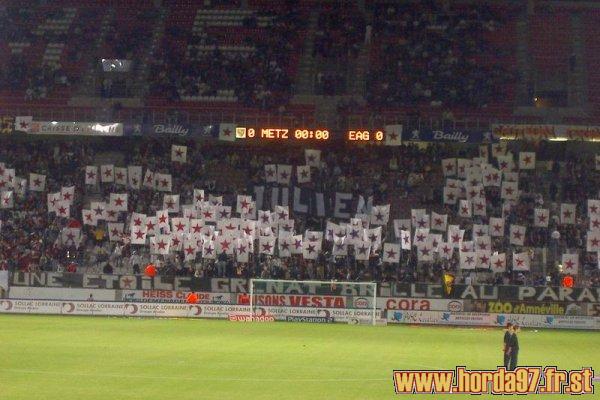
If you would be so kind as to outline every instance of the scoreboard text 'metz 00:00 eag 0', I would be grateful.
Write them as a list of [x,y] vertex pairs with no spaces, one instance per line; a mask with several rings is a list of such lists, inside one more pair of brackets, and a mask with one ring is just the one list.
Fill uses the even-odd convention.
[[[264,128],[242,127],[236,127],[236,138],[261,141],[286,141],[290,140],[307,141],[327,141],[333,138],[329,130],[324,128],[315,129],[311,128]],[[350,142],[370,142],[375,143],[383,141],[385,137],[384,130],[351,129],[346,131],[344,135],[344,140]]]

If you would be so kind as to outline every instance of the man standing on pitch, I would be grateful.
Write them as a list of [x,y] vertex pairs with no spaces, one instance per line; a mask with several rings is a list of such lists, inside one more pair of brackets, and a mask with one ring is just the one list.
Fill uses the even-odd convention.
[[512,333],[511,334],[512,328],[512,324],[507,322],[504,337],[504,345],[503,349],[504,361],[504,367],[508,370],[510,366],[510,350],[509,343]]
[[513,327],[513,332],[509,340],[510,354],[510,366],[509,370],[513,371],[516,369],[518,361],[519,346],[517,334],[520,330],[519,326],[515,324]]

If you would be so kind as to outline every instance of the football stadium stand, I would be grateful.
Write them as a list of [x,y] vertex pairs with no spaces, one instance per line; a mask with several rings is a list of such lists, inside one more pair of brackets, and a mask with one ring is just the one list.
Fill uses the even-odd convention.
[[[0,115],[18,119],[0,145],[0,230],[0,268],[16,271],[61,271],[135,273],[152,261],[162,274],[255,277],[270,279],[322,279],[438,282],[444,272],[452,271],[460,280],[475,279],[462,254],[475,254],[481,282],[528,284],[559,283],[566,274],[577,274],[577,286],[599,286],[597,223],[598,171],[594,150],[574,138],[567,126],[579,125],[584,139],[596,140],[600,79],[597,71],[599,10],[584,2],[496,2],[378,1],[368,2],[243,0],[237,1],[30,1],[8,0],[0,9],[0,58]],[[326,128],[333,139],[299,146],[276,146],[280,142],[230,143],[239,128],[264,132],[273,127],[289,127],[291,136]],[[286,223],[291,223],[290,235],[310,243],[310,232],[325,232],[317,257],[300,253],[282,257]],[[360,146],[345,140],[356,130],[385,130],[385,146]],[[532,132],[557,132],[556,141],[503,140],[526,131],[523,124],[545,124]],[[61,139],[22,134],[59,132],[65,121],[92,136],[122,136]],[[191,219],[222,232],[183,237],[171,232],[181,219],[188,220],[183,234],[191,235]],[[219,242],[219,238],[258,242],[250,260]],[[176,202],[168,223],[144,230],[142,243],[134,237],[137,216],[151,225]],[[385,254],[399,246],[405,230],[414,245],[402,250],[402,260]],[[450,243],[453,232],[462,238],[445,258],[438,247]],[[283,195],[289,200],[281,218],[275,214]],[[262,226],[256,209],[273,211]],[[255,206],[253,211],[237,207],[246,197]],[[263,251],[260,245],[263,235],[276,248]],[[371,249],[364,259],[356,251],[362,243]],[[315,148],[321,160],[313,165],[307,159]],[[235,224],[235,234],[222,235],[226,225]],[[167,251],[155,244],[168,234]],[[257,222],[251,229],[240,222],[249,218]],[[360,237],[345,243],[354,227]],[[428,237],[422,246],[415,243],[422,232]],[[121,195],[126,199],[123,207],[112,203]],[[249,238],[242,235],[243,227],[253,230]],[[444,220],[435,230],[434,215]],[[497,271],[489,264],[492,257],[499,263]],[[491,229],[502,220],[497,236]],[[339,208],[345,200],[352,212]],[[215,246],[216,258],[205,247]],[[423,249],[437,253],[433,259]]]

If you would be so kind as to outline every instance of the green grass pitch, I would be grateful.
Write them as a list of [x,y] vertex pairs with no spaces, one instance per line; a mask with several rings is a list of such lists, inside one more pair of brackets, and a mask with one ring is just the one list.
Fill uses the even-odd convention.
[[[0,400],[14,400],[177,399],[211,400],[258,399],[390,399],[394,398],[445,399],[466,399],[475,397],[462,395],[440,396],[424,395],[398,396],[393,393],[392,369],[452,369],[458,364],[473,369],[495,368],[501,360],[502,329],[390,326],[384,327],[290,323],[237,323],[219,320],[161,319],[0,315]],[[600,376],[600,332],[526,330],[520,333],[520,365],[554,365],[568,369],[592,366]],[[557,399],[571,397],[560,395],[529,397]],[[597,393],[584,398],[600,398]]]

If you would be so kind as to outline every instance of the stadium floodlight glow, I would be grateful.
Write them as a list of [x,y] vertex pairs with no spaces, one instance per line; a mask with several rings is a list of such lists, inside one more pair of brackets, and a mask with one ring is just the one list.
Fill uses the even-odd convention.
[[[305,280],[249,279],[249,313],[253,318],[256,314],[255,310],[260,307],[266,309],[304,309],[308,315],[310,311],[323,310],[330,317],[329,313],[332,309],[334,314],[338,311],[348,311],[348,322],[367,322],[376,325],[378,319],[377,298],[377,283],[371,282],[350,282]],[[282,319],[286,319],[286,314],[276,316]]]

